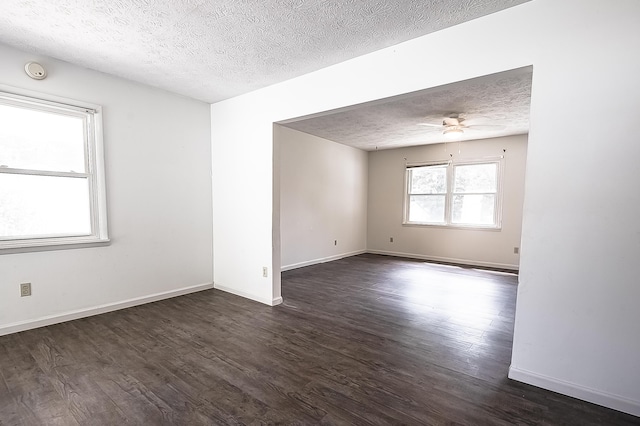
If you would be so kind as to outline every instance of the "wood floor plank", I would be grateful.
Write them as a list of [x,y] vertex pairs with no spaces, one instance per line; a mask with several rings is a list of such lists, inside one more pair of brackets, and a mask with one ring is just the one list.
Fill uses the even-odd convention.
[[361,255],[286,272],[282,276],[283,305],[270,307],[217,290],[210,290],[0,338],[0,425],[96,424],[211,425],[237,424],[332,425],[447,425],[640,425],[638,418],[506,379],[511,356],[517,275],[503,271],[491,271],[375,255]]
[[[4,336],[0,341],[0,359],[2,359],[2,377],[9,395],[2,395],[1,398],[12,398],[15,402],[15,408],[23,424],[64,424],[73,425],[78,424],[64,402],[51,383],[51,377],[42,371],[31,356],[28,348],[23,345],[19,335]],[[1,414],[0,421],[5,422],[4,413]],[[12,409],[9,416],[14,416]]]
[[[11,396],[11,392],[0,370],[0,425],[19,425],[23,424],[17,402]],[[4,352],[0,350],[0,357]]]

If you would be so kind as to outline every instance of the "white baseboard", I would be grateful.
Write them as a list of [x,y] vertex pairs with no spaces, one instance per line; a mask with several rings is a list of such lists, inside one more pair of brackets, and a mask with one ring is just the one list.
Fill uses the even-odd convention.
[[579,399],[636,416],[640,416],[640,401],[636,401],[625,398],[618,395],[607,393],[572,383],[520,369],[511,366],[509,369],[508,377],[514,380],[542,388]]
[[410,253],[386,251],[380,250],[366,250],[367,253],[409,258],[427,260],[431,261],[466,265],[486,267],[516,271],[519,269],[519,265],[515,264],[507,264],[472,260],[456,258],[441,257]]
[[363,254],[367,252],[367,250],[358,250],[353,252],[343,253],[327,257],[315,259],[288,265],[282,266],[281,269],[282,272],[299,268],[314,265],[328,262],[356,255]]
[[258,302],[271,306],[275,306],[282,303],[283,301],[282,297],[272,298],[265,298],[252,294],[235,289],[218,283],[214,283],[214,288],[219,290],[239,296],[245,298]]
[[118,310],[153,302],[201,291],[213,288],[213,283],[206,283],[197,285],[130,299],[67,312],[8,324],[0,326],[0,336],[19,332],[64,322],[91,316]]

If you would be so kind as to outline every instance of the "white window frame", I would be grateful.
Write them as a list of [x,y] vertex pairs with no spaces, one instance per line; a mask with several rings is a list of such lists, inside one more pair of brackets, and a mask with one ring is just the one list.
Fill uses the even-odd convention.
[[[502,202],[503,197],[502,190],[502,171],[504,167],[504,159],[501,157],[475,160],[461,161],[407,163],[405,168],[404,187],[403,225],[410,226],[432,227],[445,228],[470,229],[500,231],[502,227]],[[454,178],[454,170],[457,166],[480,165],[483,164],[496,164],[496,171],[497,185],[495,195],[494,220],[494,224],[490,225],[470,224],[462,224],[452,223],[452,208],[454,195],[458,194],[453,192]],[[423,167],[433,167],[436,166],[446,166],[447,171],[446,178],[445,213],[444,222],[421,222],[409,221],[410,195],[415,195],[410,193],[410,173],[411,169]]]
[[109,243],[107,219],[106,192],[102,130],[102,110],[101,106],[85,102],[0,85],[0,103],[6,105],[12,105],[39,111],[45,111],[82,118],[84,123],[85,173],[69,172],[58,172],[30,169],[19,169],[7,167],[0,167],[0,173],[23,175],[56,176],[82,178],[88,181],[89,193],[91,233],[80,235],[43,235],[19,237],[0,237],[0,254],[72,248],[101,246]]

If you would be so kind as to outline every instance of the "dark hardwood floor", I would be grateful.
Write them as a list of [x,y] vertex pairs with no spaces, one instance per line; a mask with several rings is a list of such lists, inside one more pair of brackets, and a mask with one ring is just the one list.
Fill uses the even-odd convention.
[[219,291],[212,290],[48,327],[0,337],[0,425],[86,425],[313,424],[358,424],[579,425],[640,425],[638,418],[506,379],[511,352],[517,276],[375,255],[363,255],[282,273],[284,305],[272,308]]

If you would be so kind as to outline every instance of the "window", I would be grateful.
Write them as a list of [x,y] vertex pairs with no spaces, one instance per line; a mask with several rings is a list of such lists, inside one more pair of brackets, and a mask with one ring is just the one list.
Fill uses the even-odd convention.
[[417,167],[408,169],[408,174],[409,222],[418,223],[445,224],[445,217],[447,190],[447,165],[433,165],[435,166]]
[[438,225],[445,226],[468,227],[500,228],[499,161],[477,163],[455,163],[408,166],[406,171],[405,224]]
[[61,247],[81,244],[94,244],[108,241],[107,231],[101,129],[101,107],[59,99],[41,99],[0,92],[0,249],[12,251],[37,247],[57,246]]

